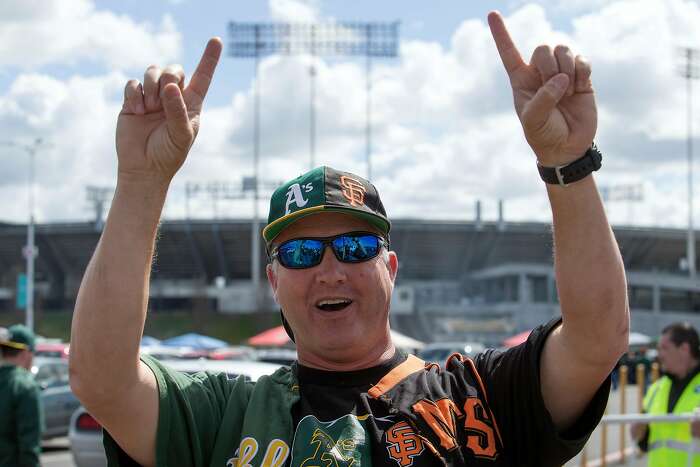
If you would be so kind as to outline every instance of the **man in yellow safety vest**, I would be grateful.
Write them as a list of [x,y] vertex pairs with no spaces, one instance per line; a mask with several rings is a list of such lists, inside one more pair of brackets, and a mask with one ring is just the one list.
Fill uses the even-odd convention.
[[[697,330],[688,323],[675,323],[664,327],[658,345],[658,359],[664,375],[647,389],[643,403],[644,413],[656,415],[691,413],[700,406],[700,341]],[[632,437],[638,442],[641,448],[649,453],[648,466],[656,467],[687,466],[700,467],[700,428],[700,421],[689,423],[636,423],[631,426]],[[688,452],[693,452],[692,465],[688,461]]]

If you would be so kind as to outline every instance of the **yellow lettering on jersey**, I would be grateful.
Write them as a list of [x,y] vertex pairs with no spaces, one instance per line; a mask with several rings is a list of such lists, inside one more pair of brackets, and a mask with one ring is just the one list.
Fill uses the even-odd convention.
[[241,442],[238,449],[236,451],[235,456],[227,462],[227,467],[252,467],[251,462],[257,453],[258,449],[258,443],[253,437],[246,437]]
[[279,467],[283,466],[290,452],[289,446],[282,440],[278,439],[274,439],[269,443],[262,463],[262,467]]

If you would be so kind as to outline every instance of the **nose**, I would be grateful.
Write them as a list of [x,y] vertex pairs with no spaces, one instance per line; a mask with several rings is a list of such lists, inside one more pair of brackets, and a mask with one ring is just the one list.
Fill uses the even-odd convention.
[[330,246],[326,245],[321,263],[316,268],[316,279],[318,283],[325,284],[338,284],[343,283],[347,280],[346,267],[348,266],[340,262],[336,257]]

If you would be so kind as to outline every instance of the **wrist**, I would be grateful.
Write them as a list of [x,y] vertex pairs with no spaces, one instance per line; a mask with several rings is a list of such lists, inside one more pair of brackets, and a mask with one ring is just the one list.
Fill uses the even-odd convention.
[[544,165],[538,159],[537,166],[542,180],[551,185],[558,185],[564,187],[585,178],[593,172],[600,169],[602,161],[602,155],[593,142],[586,152],[574,160],[570,162],[558,165],[550,166]]

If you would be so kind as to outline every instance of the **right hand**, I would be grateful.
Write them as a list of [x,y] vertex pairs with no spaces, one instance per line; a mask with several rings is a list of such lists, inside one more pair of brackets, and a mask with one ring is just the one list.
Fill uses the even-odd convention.
[[175,65],[161,69],[153,65],[146,70],[143,83],[131,79],[125,86],[123,106],[118,118],[116,137],[119,178],[168,184],[184,162],[199,130],[202,106],[222,50],[222,41],[218,38],[212,38],[208,43],[188,86],[184,87],[185,77],[182,67]]
[[647,424],[639,422],[638,423],[634,423],[630,425],[630,434],[632,438],[635,442],[639,442],[646,434],[647,428]]

